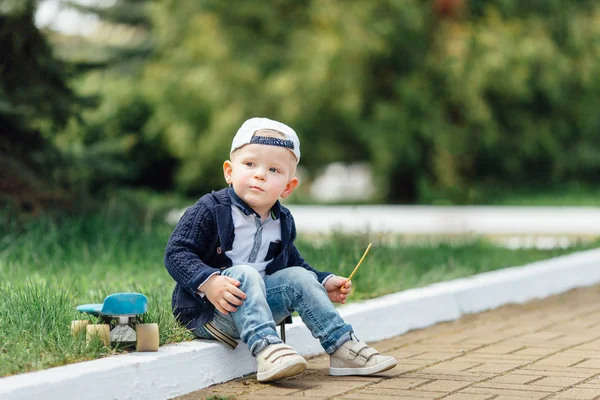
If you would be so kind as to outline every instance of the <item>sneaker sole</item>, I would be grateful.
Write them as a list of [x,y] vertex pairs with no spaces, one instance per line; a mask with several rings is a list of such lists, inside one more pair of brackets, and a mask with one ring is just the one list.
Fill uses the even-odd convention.
[[397,365],[397,359],[391,359],[387,361],[377,365],[371,367],[355,368],[337,368],[329,367],[329,375],[336,376],[359,375],[371,375],[375,374],[389,370],[393,368]]
[[305,360],[292,359],[285,362],[267,371],[261,373],[257,373],[257,380],[260,382],[265,382],[274,381],[297,375],[305,371],[307,367],[307,364]]

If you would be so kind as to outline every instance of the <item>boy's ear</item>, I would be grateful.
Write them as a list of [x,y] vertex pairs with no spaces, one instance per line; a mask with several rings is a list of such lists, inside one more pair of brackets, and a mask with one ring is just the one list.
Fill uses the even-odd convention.
[[225,179],[228,185],[232,183],[232,164],[230,160],[226,160],[223,165],[223,170]]
[[280,197],[285,198],[289,196],[297,186],[299,182],[298,178],[297,177],[293,177],[287,184],[285,188]]

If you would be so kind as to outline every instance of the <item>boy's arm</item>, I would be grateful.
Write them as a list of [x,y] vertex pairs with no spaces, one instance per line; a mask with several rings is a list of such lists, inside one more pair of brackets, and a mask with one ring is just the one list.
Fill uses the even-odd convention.
[[198,287],[214,274],[219,273],[219,269],[211,267],[202,261],[199,255],[204,253],[208,246],[212,245],[217,239],[215,223],[213,216],[201,199],[193,206],[187,209],[174,230],[166,246],[164,263],[167,270],[173,279],[192,293],[197,294]]

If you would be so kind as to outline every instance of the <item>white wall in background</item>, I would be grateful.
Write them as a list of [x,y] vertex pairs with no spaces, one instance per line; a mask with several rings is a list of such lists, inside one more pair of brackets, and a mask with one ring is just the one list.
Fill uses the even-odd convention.
[[316,200],[322,202],[351,201],[362,201],[371,199],[375,193],[372,172],[370,165],[366,163],[359,163],[347,164],[336,162],[328,165],[323,173],[314,180],[310,187],[310,194]]
[[[65,34],[86,36],[92,33],[97,27],[99,19],[95,14],[86,13],[82,13],[65,5],[61,4],[60,0],[42,0],[39,4],[35,17],[35,23],[38,28],[47,28]],[[80,4],[90,5],[108,6],[114,4],[116,0],[77,0]]]

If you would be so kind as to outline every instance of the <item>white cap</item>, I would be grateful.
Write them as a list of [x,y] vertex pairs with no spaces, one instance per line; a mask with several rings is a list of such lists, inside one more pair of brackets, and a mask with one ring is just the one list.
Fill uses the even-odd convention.
[[[232,142],[230,154],[239,148],[247,144],[254,143],[284,147],[290,150],[296,158],[298,163],[300,159],[300,143],[296,132],[288,126],[280,122],[266,118],[257,117],[246,120],[238,130]],[[274,130],[284,134],[284,139],[277,138],[254,136],[254,133],[260,130]]]

